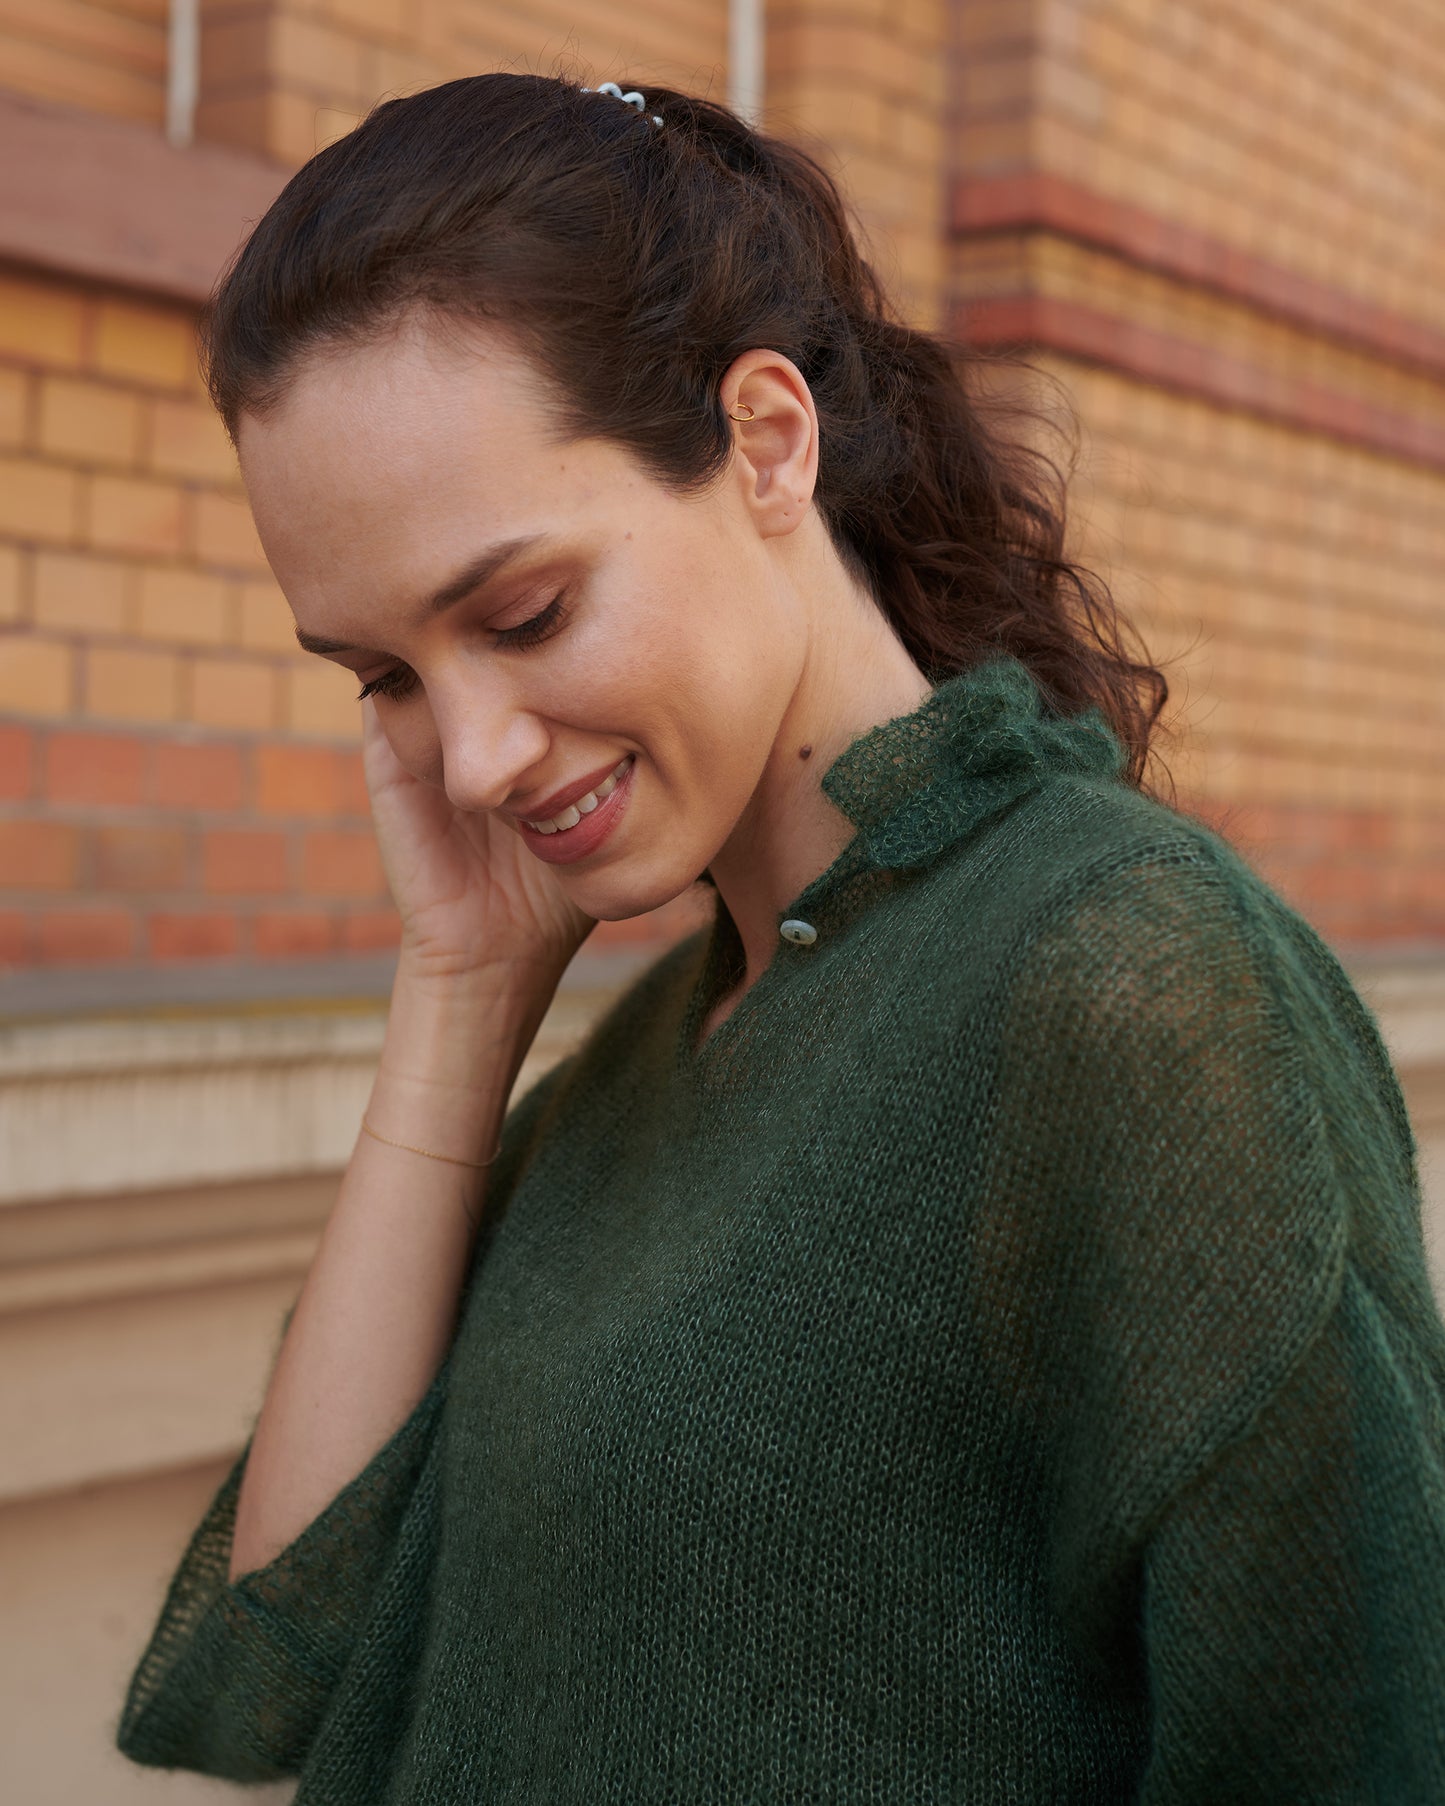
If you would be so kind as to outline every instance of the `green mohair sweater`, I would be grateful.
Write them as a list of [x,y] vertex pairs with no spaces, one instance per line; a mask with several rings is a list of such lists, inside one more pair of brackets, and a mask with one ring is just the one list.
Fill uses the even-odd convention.
[[661,958],[510,1114],[455,1338],[431,1389],[362,1473],[268,1567],[227,1584],[240,1457],[186,1550],[124,1704],[117,1740],[133,1760],[251,1781],[300,1773],[299,1806],[599,1806],[599,1802],[1042,1806],[1445,1801],[1445,1330],[1427,1278],[1414,1138],[1377,1024],[1321,938],[1212,830],[1125,784],[1122,752],[1098,712],[1058,719],[1019,662],[1002,656],[940,686],[920,708],[856,739],[822,781],[858,831],[845,853],[783,912],[816,927],[812,944],[789,943],[699,1051],[698,1026],[739,971],[740,941],[728,912]]

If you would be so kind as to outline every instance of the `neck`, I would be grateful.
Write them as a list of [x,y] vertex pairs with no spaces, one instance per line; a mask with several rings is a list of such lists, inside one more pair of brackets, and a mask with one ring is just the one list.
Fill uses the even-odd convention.
[[737,926],[746,958],[745,978],[714,1016],[714,1027],[769,964],[779,945],[778,916],[795,897],[834,862],[855,834],[854,824],[821,793],[821,778],[835,759],[867,729],[918,709],[932,688],[894,634],[875,604],[834,566],[834,581],[815,588],[807,655],[759,783],[742,818],[709,867],[720,896]]

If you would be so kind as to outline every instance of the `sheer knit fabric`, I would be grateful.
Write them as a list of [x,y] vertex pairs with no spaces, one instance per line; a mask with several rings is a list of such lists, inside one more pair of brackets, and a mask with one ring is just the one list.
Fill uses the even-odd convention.
[[137,1762],[253,1781],[299,1774],[298,1806],[707,1803],[1066,1806],[1445,1801],[1445,1328],[1429,1288],[1414,1137],[1378,1026],[1323,940],[1214,832],[1123,783],[1123,753],[1098,712],[1055,718],[1021,663],[1001,655],[938,687],[919,709],[856,739],[822,781],[857,832],[842,856],[782,911],[817,928],[810,946],[780,941],[770,967],[701,1046],[699,1028],[740,972],[741,943],[728,911],[660,959],[510,1112],[452,1345],[429,1391],[360,1475],[266,1568],[226,1580],[241,1454],[183,1555],[118,1721],[119,1747]]

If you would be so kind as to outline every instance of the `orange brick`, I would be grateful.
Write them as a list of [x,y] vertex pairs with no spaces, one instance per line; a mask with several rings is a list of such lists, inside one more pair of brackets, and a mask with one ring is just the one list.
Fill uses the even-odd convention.
[[140,576],[136,627],[143,637],[185,645],[223,645],[229,636],[230,611],[227,587],[222,580],[186,567],[149,567]]
[[275,15],[269,46],[273,77],[283,89],[297,89],[321,99],[361,102],[364,81],[362,46],[358,43],[353,28],[337,31],[284,11]]
[[187,885],[187,835],[177,827],[105,824],[92,829],[93,880],[96,889],[147,892],[178,890]]
[[305,835],[302,847],[302,890],[306,895],[367,897],[387,894],[375,837],[369,832],[341,830],[311,832]]
[[192,663],[188,718],[200,724],[213,727],[265,731],[276,726],[278,705],[277,674],[272,666],[254,659],[196,657]]
[[151,799],[156,806],[171,809],[202,809],[220,812],[239,809],[244,792],[241,750],[233,745],[204,741],[160,740],[153,747]]
[[68,541],[76,535],[81,480],[69,469],[18,458],[0,459],[0,531],[25,540]]
[[318,9],[348,32],[369,37],[409,37],[412,33],[408,22],[412,0],[322,0]]
[[147,744],[135,736],[59,730],[49,735],[45,748],[45,795],[50,802],[125,805],[139,804],[144,798]]
[[74,888],[78,881],[80,862],[80,830],[69,824],[38,820],[0,820],[0,888],[61,890]]
[[180,661],[175,654],[157,651],[94,647],[87,649],[84,712],[91,716],[137,721],[173,721],[180,713]]
[[336,751],[338,777],[338,803],[341,814],[369,817],[371,810],[369,793],[366,784],[363,763],[360,752],[342,751]]
[[297,650],[294,619],[279,587],[272,582],[249,581],[238,585],[239,619],[239,643],[248,650],[287,652],[294,656]]
[[232,894],[285,892],[289,887],[289,839],[285,833],[247,830],[216,830],[204,835],[202,851],[202,883],[206,892]]
[[269,813],[332,817],[341,811],[341,790],[339,766],[340,755],[329,748],[271,744],[256,747],[256,808]]
[[193,318],[179,312],[118,301],[104,301],[98,309],[92,348],[91,365],[100,372],[157,386],[181,389],[190,387],[195,377],[197,350]]
[[317,911],[260,912],[252,922],[252,947],[256,956],[265,958],[323,954],[334,951],[336,936],[334,919],[328,914]]
[[11,968],[31,966],[34,962],[32,924],[32,918],[22,911],[6,910],[0,912],[0,967]]
[[0,623],[20,621],[24,616],[25,558],[17,547],[0,545]]
[[50,368],[76,368],[81,361],[84,337],[84,304],[79,296],[56,286],[3,275],[0,279],[0,352]]
[[[241,92],[226,94],[216,92],[203,75],[202,95],[197,112],[197,131],[207,142],[222,143],[277,157],[271,128],[273,94],[265,92]],[[209,21],[202,35],[203,58],[207,57],[207,47],[227,24],[219,19],[213,29]],[[305,158],[295,158],[296,165]]]
[[64,642],[45,639],[22,632],[0,635],[0,711],[29,716],[62,716],[72,711],[74,690],[74,650]]
[[36,555],[34,585],[33,615],[37,626],[85,632],[119,634],[125,627],[128,567],[119,563],[66,552],[42,551]]
[[137,456],[141,418],[141,406],[136,396],[116,387],[57,376],[45,379],[40,386],[39,443],[43,452],[87,463],[130,465]]
[[240,479],[235,453],[213,408],[200,402],[156,398],[150,405],[147,464],[158,472],[182,478],[196,478],[232,484]]
[[29,799],[34,787],[36,767],[35,751],[36,747],[35,736],[30,728],[13,724],[0,725],[0,800]]
[[269,567],[257,536],[248,505],[244,500],[213,492],[203,492],[197,496],[193,524],[193,550],[200,562],[228,568],[269,572]]
[[237,952],[238,936],[236,919],[228,913],[210,912],[156,912],[148,917],[145,930],[147,951],[152,959],[221,958],[233,956]]
[[269,43],[272,20],[269,12],[245,11],[233,13],[228,9],[218,17],[208,20],[200,42],[202,104],[206,105],[218,94],[237,89],[249,93],[266,86],[270,70]]
[[270,92],[267,120],[267,152],[274,160],[293,165],[303,163],[319,150],[342,138],[360,122],[360,107],[318,105],[314,95],[285,89]]
[[399,944],[401,930],[400,919],[395,909],[352,911],[341,918],[340,938],[343,951],[359,953],[390,950]]
[[37,925],[38,934],[37,957],[42,965],[124,960],[132,955],[135,939],[135,922],[129,911],[114,909],[68,909],[41,913]]
[[356,699],[358,681],[352,673],[320,660],[283,667],[284,722],[289,732],[360,743],[361,715]]
[[28,428],[29,400],[29,381],[24,373],[15,369],[0,369],[0,449],[17,450],[24,443]]
[[89,543],[103,549],[174,557],[182,551],[185,535],[185,499],[176,486],[147,479],[115,476],[95,476],[87,479],[86,536]]
[[[62,39],[76,32],[88,54],[76,54],[70,43],[55,43],[32,37],[8,36],[4,49],[6,87],[65,105],[130,119],[153,130],[163,121],[164,37],[148,22],[128,21],[101,7],[48,0],[40,7],[22,1],[5,9],[33,30],[36,23],[54,30],[58,18]],[[146,47],[142,57],[136,57],[136,39]]]

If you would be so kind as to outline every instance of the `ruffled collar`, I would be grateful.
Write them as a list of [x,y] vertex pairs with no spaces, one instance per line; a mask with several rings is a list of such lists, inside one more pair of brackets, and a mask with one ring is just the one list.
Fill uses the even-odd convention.
[[[739,1014],[756,1013],[761,1000],[847,925],[956,848],[993,817],[1058,774],[1116,781],[1127,766],[1126,753],[1096,704],[1069,718],[1053,714],[1029,669],[1012,654],[998,654],[937,686],[916,711],[876,725],[850,744],[820,779],[824,793],[858,829],[843,851],[777,918],[781,936],[783,922],[800,923],[815,937],[800,944],[783,935],[772,964],[742,1000]],[[719,893],[679,1044],[683,1061],[689,1061],[712,1002],[742,980],[745,956],[736,926]],[[710,1040],[730,1044],[730,1017]]]
[[1117,779],[1128,764],[1126,753],[1096,704],[1071,718],[1052,714],[1031,671],[1012,654],[998,654],[940,684],[916,711],[876,726],[851,743],[822,776],[821,790],[858,828],[851,862],[891,871],[930,863],[1007,805],[1055,772]]

